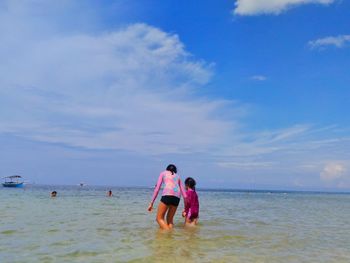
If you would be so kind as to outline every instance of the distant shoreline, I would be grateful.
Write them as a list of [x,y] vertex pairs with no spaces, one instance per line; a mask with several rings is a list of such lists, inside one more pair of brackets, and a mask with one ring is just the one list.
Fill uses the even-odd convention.
[[[346,191],[341,191],[333,189],[327,190],[322,190],[314,189],[316,190],[308,189],[297,190],[295,189],[286,190],[284,189],[262,189],[240,188],[212,188],[204,187],[202,188],[197,188],[197,191],[202,192],[225,192],[248,193],[260,193],[283,194],[342,194],[346,195],[350,194],[350,190]],[[89,188],[89,189],[94,188],[100,189],[103,188],[107,189],[111,188],[112,189],[139,189],[152,190],[154,187],[144,186],[128,186],[106,185],[90,185],[88,184],[83,186],[68,184],[37,184],[29,183],[24,187],[46,187],[51,189],[52,187],[61,188],[65,187],[72,188],[76,188],[80,189]]]

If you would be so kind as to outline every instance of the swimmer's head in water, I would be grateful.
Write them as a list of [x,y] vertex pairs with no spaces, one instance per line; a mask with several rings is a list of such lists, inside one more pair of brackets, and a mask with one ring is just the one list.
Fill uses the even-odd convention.
[[176,174],[177,173],[177,169],[175,165],[173,164],[169,164],[166,169],[168,171],[172,172],[172,174]]
[[186,178],[185,182],[185,186],[186,186],[191,189],[195,190],[196,182],[193,178],[189,177],[187,178]]
[[57,192],[56,191],[52,191],[54,192],[51,192],[51,197],[56,197],[57,196]]

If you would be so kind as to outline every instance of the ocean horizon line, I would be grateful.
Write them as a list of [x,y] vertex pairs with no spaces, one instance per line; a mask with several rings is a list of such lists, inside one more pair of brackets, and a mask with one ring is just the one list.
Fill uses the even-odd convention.
[[[228,187],[224,188],[218,187],[197,187],[196,191],[205,192],[225,192],[260,193],[271,193],[280,194],[289,193],[320,194],[350,194],[350,190],[328,189],[307,188],[303,189],[296,189],[274,188],[270,188],[266,187],[266,188],[261,187],[253,188],[244,188],[246,187],[238,188],[232,188]],[[41,187],[68,187],[91,188],[107,188],[105,189],[114,188],[119,188],[142,189],[147,189],[151,190],[155,188],[151,186],[139,185],[109,185],[89,184],[85,184],[81,187],[80,183],[76,184],[58,184],[52,183],[54,184],[40,183],[25,183],[26,187],[30,186]]]

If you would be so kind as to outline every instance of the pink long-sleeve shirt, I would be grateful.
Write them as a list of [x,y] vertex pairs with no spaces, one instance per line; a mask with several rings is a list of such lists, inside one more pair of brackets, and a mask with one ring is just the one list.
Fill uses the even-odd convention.
[[198,218],[199,214],[199,205],[198,196],[195,190],[189,189],[188,189],[186,193],[187,197],[186,199],[185,206],[186,217],[190,219]]
[[161,173],[160,174],[153,194],[152,201],[153,204],[158,195],[160,189],[163,183],[164,183],[164,187],[163,189],[162,196],[170,195],[171,196],[175,196],[180,198],[181,194],[185,199],[186,197],[186,192],[185,192],[180,178],[178,174],[173,174],[169,171],[165,171]]

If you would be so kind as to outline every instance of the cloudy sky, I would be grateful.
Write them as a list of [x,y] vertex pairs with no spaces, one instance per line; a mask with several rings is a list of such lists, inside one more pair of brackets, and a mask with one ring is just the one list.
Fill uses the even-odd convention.
[[153,186],[159,173],[169,163],[176,163],[182,177],[195,176],[200,187],[231,188],[315,189],[350,190],[350,10],[350,1],[332,0],[254,0],[200,1],[177,0],[101,1],[81,1],[5,0],[0,2],[0,176],[22,174],[28,181],[45,184],[76,184],[82,181],[92,185]]

